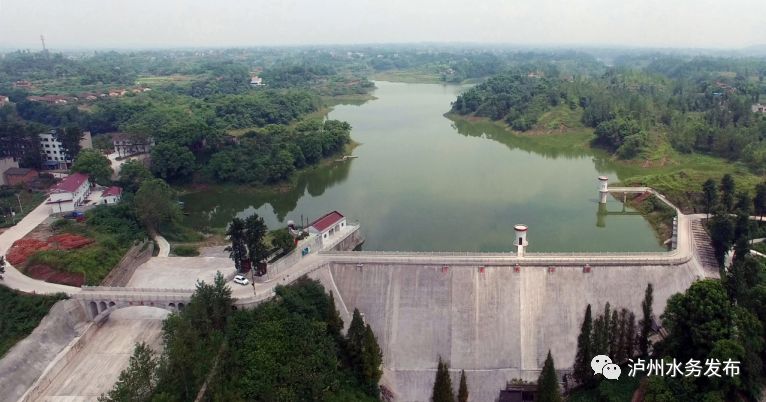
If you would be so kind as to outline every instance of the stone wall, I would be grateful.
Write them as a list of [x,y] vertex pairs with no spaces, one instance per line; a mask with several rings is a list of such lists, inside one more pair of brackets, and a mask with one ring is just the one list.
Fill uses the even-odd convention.
[[138,266],[142,265],[149,260],[152,256],[154,248],[154,242],[150,241],[144,241],[130,248],[120,261],[117,266],[115,266],[101,283],[102,286],[112,286],[123,287],[127,285]]

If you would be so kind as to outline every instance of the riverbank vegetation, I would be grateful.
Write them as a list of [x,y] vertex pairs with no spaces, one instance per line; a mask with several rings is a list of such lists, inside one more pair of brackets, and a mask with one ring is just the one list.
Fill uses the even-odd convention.
[[591,145],[608,151],[623,169],[618,169],[622,183],[647,185],[660,190],[685,209],[699,207],[697,189],[711,172],[736,174],[739,184],[744,188],[752,188],[766,172],[766,160],[762,141],[766,126],[766,117],[750,110],[751,104],[757,103],[766,92],[763,79],[766,74],[766,61],[754,59],[690,58],[656,56],[647,58],[645,63],[623,61],[610,69],[596,69],[581,75],[566,75],[552,67],[546,71],[512,68],[498,74],[458,96],[452,107],[452,112],[458,115],[479,117],[502,122],[515,132],[535,135],[551,129],[556,123],[542,117],[554,113],[565,116],[560,110],[570,109],[569,116],[580,115],[579,122],[561,119],[559,132],[576,131],[583,127],[592,131]]
[[289,286],[276,288],[276,298],[250,310],[231,311],[231,291],[225,284],[222,276],[218,275],[213,284],[199,283],[189,304],[181,312],[170,314],[163,326],[163,349],[161,353],[153,352],[141,344],[137,345],[130,363],[110,392],[100,397],[99,401],[187,401],[201,395],[207,400],[229,401],[242,400],[282,400],[377,401],[381,359],[380,350],[369,326],[364,325],[357,310],[346,336],[342,334],[343,323],[337,311],[332,296],[326,294],[320,283],[304,278]]
[[65,295],[52,295],[54,296],[24,294],[0,285],[0,359],[14,345],[33,331],[50,309],[56,302],[65,298]]

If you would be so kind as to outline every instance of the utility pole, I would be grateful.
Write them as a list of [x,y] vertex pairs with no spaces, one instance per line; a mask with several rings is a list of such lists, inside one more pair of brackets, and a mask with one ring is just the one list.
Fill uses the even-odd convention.
[[43,52],[47,54],[47,50],[45,44],[44,36],[41,33],[40,37],[42,44],[42,46]]
[[21,213],[23,214],[23,208],[20,200],[19,193],[16,193],[15,195],[17,199],[19,204],[20,212]]

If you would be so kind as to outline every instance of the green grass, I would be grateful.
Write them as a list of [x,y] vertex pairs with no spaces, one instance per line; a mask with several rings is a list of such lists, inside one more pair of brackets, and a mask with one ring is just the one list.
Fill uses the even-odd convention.
[[57,301],[66,298],[64,295],[47,296],[37,295],[30,295],[17,292],[4,286],[0,286],[0,357],[4,356],[7,351],[19,341],[30,334]]
[[[0,227],[8,227],[12,226],[19,221],[31,211],[41,204],[47,197],[46,193],[36,192],[29,192],[25,190],[17,189],[9,189],[5,190],[0,190],[0,214],[7,214],[9,207],[16,213],[15,217],[0,215]],[[19,210],[19,201],[21,201],[21,207],[24,209],[22,214]],[[16,197],[17,193],[19,197]]]
[[133,216],[128,206],[124,205],[115,206],[99,206],[88,212],[84,223],[70,220],[60,220],[51,225],[56,234],[63,233],[69,233],[84,236],[94,240],[92,244],[78,249],[66,250],[51,250],[39,251],[31,255],[24,267],[40,264],[46,265],[58,271],[84,274],[86,285],[98,285],[118,263],[135,241],[145,237],[145,233]]
[[196,245],[174,245],[171,249],[172,254],[179,256],[198,256],[200,253]]

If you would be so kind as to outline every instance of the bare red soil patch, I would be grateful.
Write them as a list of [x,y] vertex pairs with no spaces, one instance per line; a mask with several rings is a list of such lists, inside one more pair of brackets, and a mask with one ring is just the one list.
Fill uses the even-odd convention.
[[80,273],[60,272],[46,265],[32,265],[26,269],[25,273],[32,278],[48,282],[72,286],[81,287],[85,282],[84,274]]

